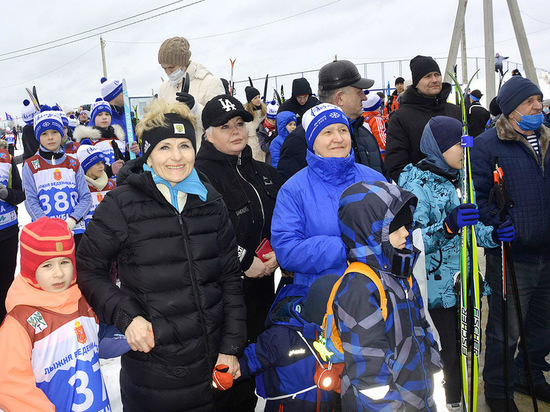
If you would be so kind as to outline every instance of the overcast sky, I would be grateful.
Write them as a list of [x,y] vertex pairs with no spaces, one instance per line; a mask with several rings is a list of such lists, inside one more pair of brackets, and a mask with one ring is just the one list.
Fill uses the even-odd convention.
[[[458,0],[299,0],[256,1],[242,0],[206,0],[176,11],[113,31],[107,30],[183,6],[200,0],[186,0],[130,20],[104,28],[108,77],[127,80],[130,95],[150,95],[158,90],[162,77],[167,78],[157,61],[158,48],[164,39],[175,36],[184,36],[190,40],[192,54],[191,59],[205,65],[215,76],[230,78],[229,58],[236,59],[234,78],[238,80],[315,69],[332,60],[334,55],[358,63],[411,58],[418,54],[444,58],[448,52]],[[24,88],[36,85],[42,105],[56,103],[72,107],[91,102],[98,96],[102,70],[98,30],[41,47],[48,47],[87,36],[93,37],[64,46],[16,58],[11,57],[41,49],[32,49],[13,54],[12,52],[96,28],[170,3],[172,1],[118,0],[36,2],[31,0],[4,0],[2,4],[4,17],[4,38],[0,46],[0,117],[4,120],[4,112],[19,116],[23,101],[27,96]],[[518,0],[536,68],[550,69],[549,37],[550,33],[550,10],[547,0]],[[521,61],[506,2],[494,0],[495,50],[517,62]],[[466,23],[468,57],[483,57],[483,18],[482,1],[469,1],[467,10]],[[381,87],[381,72],[379,66],[367,66],[367,75],[377,80],[375,87]],[[395,63],[386,67],[385,81],[398,75],[399,66]],[[278,78],[278,86],[284,84],[288,98],[293,77]],[[410,77],[408,63],[402,65],[403,77]],[[238,86],[238,97],[242,97],[245,83]],[[307,76],[316,90],[315,75]],[[254,84],[263,93],[263,81]],[[445,66],[441,59],[440,64],[442,71]]]

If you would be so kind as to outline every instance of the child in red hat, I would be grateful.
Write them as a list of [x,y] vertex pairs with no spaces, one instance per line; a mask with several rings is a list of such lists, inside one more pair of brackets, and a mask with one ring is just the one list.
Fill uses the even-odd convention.
[[99,321],[76,285],[75,246],[73,236],[65,221],[55,218],[43,217],[23,227],[20,239],[21,273],[15,279],[8,292],[6,303],[8,314],[0,329],[0,409],[10,412],[21,411],[89,411],[110,410],[109,401],[99,367]]

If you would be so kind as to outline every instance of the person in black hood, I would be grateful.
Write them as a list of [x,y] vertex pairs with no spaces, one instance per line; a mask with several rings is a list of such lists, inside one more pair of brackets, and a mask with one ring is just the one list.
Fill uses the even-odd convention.
[[415,164],[425,157],[420,150],[420,140],[426,123],[433,117],[442,115],[452,117],[461,120],[461,108],[446,101],[451,91],[451,84],[443,83],[440,69],[436,61],[432,57],[419,55],[411,60],[410,65],[413,80],[412,85],[404,93],[399,108],[390,119],[386,133],[387,139],[385,157],[385,165],[392,180],[397,181],[402,170],[409,163]]
[[278,113],[284,111],[290,111],[296,114],[297,120],[297,125],[301,125],[301,116],[310,108],[320,103],[316,97],[312,96],[312,89],[306,78],[298,78],[293,80],[292,87],[292,94],[291,98],[285,101],[279,108]]
[[[264,323],[275,296],[273,279],[271,275],[279,265],[274,251],[259,257],[255,253],[262,240],[271,238],[271,221],[278,191],[282,183],[275,169],[265,163],[253,160],[251,147],[246,144],[248,137],[246,123],[253,119],[253,115],[244,109],[241,103],[235,98],[229,95],[218,95],[206,103],[202,112],[202,123],[205,129],[206,136],[197,155],[196,163],[198,170],[203,172],[217,191],[221,194],[229,210],[229,217],[235,230],[238,246],[238,254],[244,274],[244,294],[247,311],[247,338],[249,342],[255,342],[258,335],[264,331]],[[235,384],[233,411],[253,411],[257,400],[254,391],[254,379],[249,379]]]

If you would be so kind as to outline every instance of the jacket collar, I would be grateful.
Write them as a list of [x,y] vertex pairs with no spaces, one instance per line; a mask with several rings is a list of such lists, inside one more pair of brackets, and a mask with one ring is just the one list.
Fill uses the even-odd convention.
[[[496,123],[497,135],[500,141],[517,141],[525,144],[535,157],[536,156],[534,150],[527,140],[522,137],[510,124],[508,120],[505,116],[501,116]],[[544,162],[550,143],[550,130],[544,126],[542,126],[537,130],[540,134],[540,147],[542,163],[542,167],[544,168]]]
[[[196,157],[197,159],[214,161],[219,162],[228,162],[232,165],[236,165],[239,160],[239,156],[235,155],[229,155],[221,152],[216,149],[212,143],[205,139],[201,144],[201,148],[199,150]],[[240,164],[251,162],[252,158],[252,152],[250,147],[247,144],[241,153],[240,158]]]
[[401,104],[406,106],[407,105],[412,105],[423,110],[428,111],[435,109],[443,108],[450,93],[452,88],[450,84],[444,82],[442,85],[442,89],[440,93],[434,98],[424,96],[417,91],[416,87],[409,87],[405,92],[402,99]]
[[[138,190],[145,193],[161,203],[171,205],[157,188],[151,173],[143,170],[143,162],[142,158],[137,158],[139,161],[132,163],[131,167],[127,169],[124,177],[124,181],[117,185],[129,184]],[[184,210],[202,206],[222,198],[221,196],[209,182],[206,176],[199,171],[197,171],[199,178],[206,188],[207,190],[207,197],[205,203],[196,195],[188,195]]]
[[355,156],[352,148],[347,158],[323,158],[314,154],[307,149],[306,157],[307,163],[310,169],[322,180],[330,184],[337,185],[353,182],[354,176]]

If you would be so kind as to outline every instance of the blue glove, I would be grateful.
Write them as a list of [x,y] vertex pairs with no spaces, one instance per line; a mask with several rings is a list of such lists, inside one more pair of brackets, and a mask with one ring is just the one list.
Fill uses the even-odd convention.
[[460,228],[467,226],[474,225],[478,222],[479,216],[479,211],[475,204],[465,203],[458,206],[445,218],[444,222],[447,229],[451,234],[457,234]]
[[510,217],[508,217],[505,222],[501,223],[498,227],[495,227],[492,233],[492,237],[495,243],[506,242],[512,242],[515,238],[515,229],[513,225],[512,221]]

